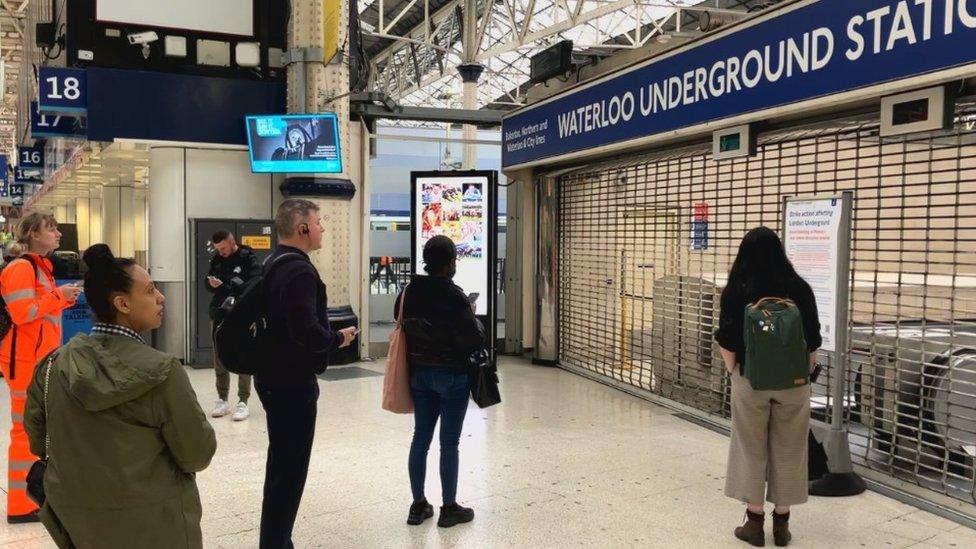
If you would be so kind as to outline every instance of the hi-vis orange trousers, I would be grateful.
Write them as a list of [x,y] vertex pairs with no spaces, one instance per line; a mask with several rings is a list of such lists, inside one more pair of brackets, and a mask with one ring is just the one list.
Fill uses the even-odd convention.
[[26,515],[37,510],[37,506],[26,496],[26,479],[28,471],[38,458],[30,452],[28,440],[23,424],[27,390],[30,383],[35,365],[22,362],[18,362],[15,366],[14,379],[10,378],[9,368],[5,364],[3,369],[4,377],[10,391],[12,424],[8,454],[8,464],[7,501],[6,512],[8,517]]

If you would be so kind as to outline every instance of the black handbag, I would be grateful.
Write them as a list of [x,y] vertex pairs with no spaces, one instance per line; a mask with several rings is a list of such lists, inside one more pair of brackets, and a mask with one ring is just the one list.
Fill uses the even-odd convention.
[[491,363],[487,350],[474,352],[469,359],[469,370],[471,398],[482,409],[501,403],[501,399],[498,385],[499,381],[496,367]]
[[[45,456],[34,463],[28,472],[26,479],[26,492],[28,497],[36,504],[40,507],[43,507],[46,500],[44,485],[44,478],[48,463],[48,456],[50,444],[50,437],[46,433],[45,444]],[[53,354],[49,358],[46,365],[44,391],[45,423],[47,423],[47,411],[48,389],[51,366],[55,358]],[[46,432],[49,432],[49,427],[46,427]]]

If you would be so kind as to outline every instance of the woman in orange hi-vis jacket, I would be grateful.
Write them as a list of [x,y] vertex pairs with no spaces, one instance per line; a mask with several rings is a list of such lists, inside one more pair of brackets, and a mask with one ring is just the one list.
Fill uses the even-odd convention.
[[23,253],[4,267],[0,275],[0,291],[13,325],[0,343],[0,367],[10,390],[12,423],[8,460],[7,523],[38,522],[37,507],[26,495],[26,475],[37,457],[30,453],[28,440],[23,425],[23,418],[26,395],[37,362],[60,346],[62,334],[61,325],[61,312],[73,304],[81,289],[79,285],[71,284],[56,288],[51,262],[45,257],[59,247],[61,237],[56,220],[50,215],[32,213],[22,219],[17,231],[17,242]]

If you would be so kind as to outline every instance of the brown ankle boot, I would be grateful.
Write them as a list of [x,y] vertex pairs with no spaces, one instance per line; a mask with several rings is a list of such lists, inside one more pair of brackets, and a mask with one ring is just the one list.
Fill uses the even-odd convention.
[[747,510],[746,515],[747,519],[744,525],[736,528],[734,532],[735,537],[752,545],[758,547],[762,547],[765,545],[764,522],[764,515],[760,513],[758,514]]
[[773,533],[775,545],[779,547],[784,547],[788,545],[791,540],[791,534],[789,530],[789,521],[790,513],[780,514],[772,511],[773,523]]

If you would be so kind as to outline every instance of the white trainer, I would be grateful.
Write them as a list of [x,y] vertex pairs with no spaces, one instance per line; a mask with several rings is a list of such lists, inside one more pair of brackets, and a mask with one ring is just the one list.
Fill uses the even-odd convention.
[[239,402],[232,416],[233,421],[243,421],[249,418],[249,410],[247,404],[243,402]]
[[217,418],[225,416],[231,413],[231,409],[229,403],[221,399],[217,399],[215,402],[215,406],[211,414],[212,417]]

